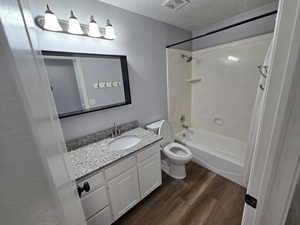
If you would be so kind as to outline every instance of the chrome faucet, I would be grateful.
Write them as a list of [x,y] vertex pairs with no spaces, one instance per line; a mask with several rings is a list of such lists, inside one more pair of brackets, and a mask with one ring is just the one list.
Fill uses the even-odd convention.
[[189,126],[185,123],[186,121],[185,115],[181,115],[180,120],[180,121],[182,128],[187,129],[189,129]]
[[187,129],[189,129],[189,126],[185,124],[182,124],[182,128]]
[[112,138],[116,137],[121,135],[121,130],[116,124],[115,122],[114,125],[112,129],[112,133],[111,134]]

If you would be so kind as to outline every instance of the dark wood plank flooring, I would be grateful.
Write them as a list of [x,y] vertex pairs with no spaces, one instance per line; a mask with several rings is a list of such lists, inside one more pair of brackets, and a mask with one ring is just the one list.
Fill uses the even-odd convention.
[[183,180],[176,180],[164,174],[163,175],[163,185],[148,196],[142,201],[113,224],[116,225],[240,225],[243,211],[245,189],[242,187],[204,168],[192,162],[187,165],[187,178]]

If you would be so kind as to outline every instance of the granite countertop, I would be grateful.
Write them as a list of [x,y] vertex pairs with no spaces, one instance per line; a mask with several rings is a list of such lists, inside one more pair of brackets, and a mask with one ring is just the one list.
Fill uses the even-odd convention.
[[121,136],[128,135],[134,135],[142,139],[138,144],[131,148],[124,150],[116,151],[112,151],[108,149],[108,144],[113,138],[108,138],[95,143],[84,146],[77,149],[77,150],[66,153],[66,162],[71,174],[72,178],[77,180],[118,160],[153,143],[163,139],[157,135],[152,132],[139,127],[128,131],[123,133]]

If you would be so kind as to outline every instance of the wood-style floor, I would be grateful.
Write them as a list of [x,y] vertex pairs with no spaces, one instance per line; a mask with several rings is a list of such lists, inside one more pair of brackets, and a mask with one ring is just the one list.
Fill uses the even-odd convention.
[[113,225],[240,225],[243,211],[245,189],[238,185],[194,163],[189,163],[187,167],[187,178],[183,180],[176,180],[164,174],[163,175],[163,185],[152,193],[117,221]]

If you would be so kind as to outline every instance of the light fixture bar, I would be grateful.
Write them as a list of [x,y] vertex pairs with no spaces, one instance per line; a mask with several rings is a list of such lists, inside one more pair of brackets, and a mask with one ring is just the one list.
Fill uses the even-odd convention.
[[88,37],[93,38],[108,40],[113,40],[105,37],[105,27],[99,27],[99,31],[101,35],[100,37],[89,36],[88,34],[89,32],[89,25],[87,24],[80,24],[80,26],[82,29],[83,33],[81,34],[77,34],[69,33],[68,31],[69,25],[69,21],[61,19],[58,19],[58,22],[62,29],[63,30],[58,31],[48,30],[44,28],[45,18],[44,16],[38,16],[35,18],[35,22],[38,27],[43,30],[51,32],[62,33],[72,35]]

